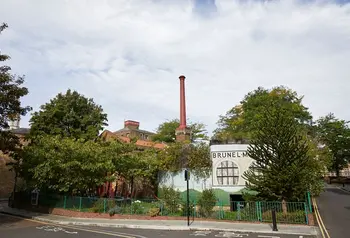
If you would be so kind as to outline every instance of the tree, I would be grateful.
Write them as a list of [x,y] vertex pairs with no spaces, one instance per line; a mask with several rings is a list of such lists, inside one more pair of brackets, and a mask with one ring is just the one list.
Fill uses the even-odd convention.
[[35,142],[24,148],[23,154],[22,175],[30,185],[56,192],[86,194],[94,190],[99,186],[106,182],[111,182],[116,180],[116,175],[121,174],[126,174],[130,169],[131,160],[134,149],[134,145],[115,141],[106,142],[96,141],[86,141],[81,139],[77,140],[72,138],[62,138],[59,136],[43,136],[36,138]]
[[32,138],[43,135],[49,135],[73,138],[77,139],[92,140],[96,139],[99,133],[107,123],[107,114],[103,113],[102,107],[94,103],[93,99],[89,99],[75,91],[68,90],[65,94],[60,93],[48,103],[41,106],[39,112],[35,112],[30,120],[31,127],[30,136]]
[[[24,116],[27,112],[31,110],[30,106],[23,107],[20,100],[22,97],[28,94],[28,89],[22,86],[24,82],[24,76],[17,76],[10,73],[12,67],[1,65],[0,68],[0,149],[3,153],[7,153],[14,150],[19,144],[18,138],[9,131],[9,120],[14,120],[19,119],[20,116]],[[4,55],[0,53],[0,63],[11,58],[7,55]],[[4,23],[0,27],[0,33],[9,26]]]
[[[177,128],[179,127],[180,123],[178,119],[174,119],[169,121],[164,122],[157,127],[156,134],[152,138],[153,141],[158,141],[162,142],[171,143],[175,142],[175,137],[176,139],[175,133]],[[189,123],[189,127],[191,128],[191,134],[192,132],[191,139],[192,141],[199,140],[208,140],[207,130],[205,129],[205,125],[202,123]]]
[[319,186],[319,180],[322,175],[322,165],[315,155],[313,150],[310,146],[310,140],[305,129],[296,118],[293,111],[288,110],[289,105],[283,105],[289,102],[277,102],[273,101],[268,105],[263,106],[259,119],[251,122],[255,128],[259,128],[252,133],[250,144],[247,151],[248,156],[255,160],[254,167],[245,172],[243,176],[248,182],[247,188],[258,192],[260,197],[266,199],[276,199],[282,201],[283,212],[287,212],[286,201],[295,201],[304,198],[306,192]]
[[207,144],[202,142],[189,144],[184,142],[176,142],[168,145],[164,150],[159,152],[159,170],[166,171],[175,172],[173,173],[181,172],[185,168],[190,169],[195,176],[200,177],[207,178],[211,171],[212,164],[210,156],[210,149]]
[[158,174],[160,161],[158,159],[157,155],[160,151],[153,148],[148,148],[143,150],[134,150],[132,154],[128,160],[128,164],[127,167],[122,175],[127,181],[129,181],[131,193],[132,197],[136,196],[137,192],[137,186],[134,185],[138,182],[142,184],[141,191],[147,187],[152,188],[153,192],[157,190],[158,180]]
[[258,129],[255,122],[261,119],[267,104],[281,102],[281,106],[290,111],[294,118],[301,124],[307,126],[310,124],[312,117],[307,108],[302,103],[303,97],[298,96],[296,92],[283,86],[281,86],[270,89],[272,90],[265,89],[261,87],[247,94],[241,102],[240,105],[235,106],[227,112],[225,116],[220,116],[218,123],[219,128],[214,131],[214,138],[221,140],[233,140],[231,139],[240,140],[249,139],[254,131]]
[[321,144],[326,146],[329,148],[331,155],[331,162],[328,169],[336,172],[336,176],[339,177],[341,170],[349,164],[350,160],[350,129],[347,121],[337,119],[332,113],[326,116],[321,118],[317,120],[316,129],[316,134],[317,138]]

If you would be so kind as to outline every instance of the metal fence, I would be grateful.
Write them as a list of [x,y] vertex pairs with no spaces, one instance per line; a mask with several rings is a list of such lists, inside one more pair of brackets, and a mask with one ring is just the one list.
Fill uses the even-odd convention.
[[[164,216],[171,216],[176,217],[187,216],[187,204],[183,201],[179,201],[147,199],[135,199],[113,198],[79,197],[51,195],[39,196],[39,206],[60,208],[84,212],[103,213],[126,215]],[[250,202],[231,202],[229,206],[225,205],[219,201],[215,203],[199,204],[195,201],[191,201],[189,211],[191,217],[198,218],[205,218],[221,220],[261,222],[272,222],[272,209],[276,209],[277,223],[300,224],[308,224],[308,214],[310,211],[306,202],[288,202],[284,204],[281,202],[266,202],[262,201]]]

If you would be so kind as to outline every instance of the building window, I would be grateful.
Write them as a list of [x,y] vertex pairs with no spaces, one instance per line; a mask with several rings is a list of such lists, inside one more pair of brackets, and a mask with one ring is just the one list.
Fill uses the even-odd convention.
[[234,185],[238,184],[239,176],[239,170],[237,166],[234,162],[230,161],[222,161],[217,168],[216,173],[217,171],[217,180],[219,185]]

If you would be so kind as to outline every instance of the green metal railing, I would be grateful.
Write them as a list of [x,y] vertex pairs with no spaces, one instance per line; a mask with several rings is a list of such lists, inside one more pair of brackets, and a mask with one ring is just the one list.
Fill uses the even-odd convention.
[[[86,197],[62,196],[54,195],[52,196],[44,195],[39,196],[39,205],[47,207],[52,207],[78,211],[82,212],[105,213],[125,215],[167,216],[187,216],[187,207],[184,201],[159,200],[153,199],[129,199]],[[231,202],[229,206],[218,201],[216,203],[204,204],[199,205],[196,201],[191,201],[190,206],[190,216],[197,218],[208,218],[222,220],[240,221],[261,222],[272,222],[272,209],[276,209],[277,223],[300,224],[308,224],[308,215],[311,211],[307,202],[267,202],[263,201],[245,202],[241,201]]]

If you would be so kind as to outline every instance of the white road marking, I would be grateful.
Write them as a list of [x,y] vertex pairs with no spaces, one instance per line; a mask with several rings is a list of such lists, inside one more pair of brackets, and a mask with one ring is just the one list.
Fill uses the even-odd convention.
[[208,236],[206,235],[211,234],[211,231],[196,231],[193,233],[189,235],[194,236]]
[[273,236],[266,236],[258,235],[258,237],[265,238],[279,238],[281,237]]
[[227,237],[229,238],[234,237],[239,237],[250,236],[247,234],[241,234],[233,232],[221,232],[218,234],[214,236],[219,237]]
[[64,232],[68,234],[75,234],[79,233],[75,231],[71,232],[64,229],[60,227],[50,226],[40,226],[42,227],[37,227],[35,228],[47,231],[59,232],[60,231]]

